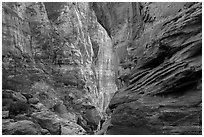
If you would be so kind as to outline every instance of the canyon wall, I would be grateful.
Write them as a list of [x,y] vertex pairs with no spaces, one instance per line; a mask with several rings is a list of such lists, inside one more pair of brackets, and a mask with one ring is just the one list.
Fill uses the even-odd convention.
[[[3,40],[2,44],[3,70],[3,93],[6,94],[9,92],[21,94],[29,94],[40,101],[38,102],[48,108],[45,112],[52,116],[56,113],[55,107],[59,105],[63,115],[56,116],[67,121],[72,121],[76,126],[76,132],[71,130],[72,126],[65,127],[63,123],[57,121],[60,126],[67,130],[58,129],[59,133],[48,130],[51,134],[58,134],[63,131],[65,135],[68,129],[72,131],[68,134],[79,134],[78,131],[83,131],[82,134],[86,132],[92,134],[97,128],[101,119],[105,118],[105,111],[109,104],[110,100],[117,88],[115,84],[115,75],[112,67],[113,53],[111,40],[104,28],[97,22],[94,11],[90,8],[89,3],[68,3],[60,2],[48,3],[35,2],[31,3],[3,3]],[[33,122],[38,117],[43,117],[41,112],[34,112],[31,117]],[[5,126],[5,133],[9,134],[12,132],[7,130]],[[47,128],[39,122],[38,123],[43,128]],[[3,98],[3,101],[7,102],[8,98]],[[5,107],[5,113],[8,108]],[[81,128],[85,129],[85,131],[80,129]]]
[[147,2],[93,2],[87,3],[73,2],[3,2],[2,7],[2,128],[3,134],[39,134],[48,135],[52,134],[59,135],[92,134],[141,134],[202,134],[202,18],[202,3],[190,2],[171,3],[165,2],[161,3]]
[[202,90],[201,86],[202,80],[202,3],[167,3],[154,3],[150,2],[148,3],[95,3],[95,9],[98,20],[107,31],[112,39],[118,61],[117,66],[118,81],[116,83],[119,89],[111,100],[109,107],[112,113],[111,118],[111,126],[107,129],[107,134],[195,134],[201,134],[202,130],[201,126],[202,116]]

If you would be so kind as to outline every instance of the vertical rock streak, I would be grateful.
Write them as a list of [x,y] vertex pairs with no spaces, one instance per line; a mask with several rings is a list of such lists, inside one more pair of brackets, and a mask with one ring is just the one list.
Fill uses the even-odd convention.
[[105,111],[108,106],[109,103],[111,98],[117,89],[116,85],[115,84],[115,75],[113,63],[113,46],[110,38],[106,32],[105,29],[102,28],[103,38],[104,39],[101,39],[102,46],[101,44],[99,48],[98,61],[98,72],[99,88],[99,92],[101,100],[98,101],[102,101],[100,107],[102,111]]

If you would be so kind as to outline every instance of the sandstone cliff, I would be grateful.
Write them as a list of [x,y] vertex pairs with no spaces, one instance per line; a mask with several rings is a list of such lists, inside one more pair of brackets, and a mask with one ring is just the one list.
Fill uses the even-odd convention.
[[112,110],[111,121],[112,126],[108,129],[107,134],[201,134],[202,100],[202,90],[201,86],[202,76],[202,7],[201,3],[117,3],[101,3],[94,6],[98,9],[97,16],[101,21],[105,28],[109,30],[118,59],[118,85],[119,89],[111,100],[109,107]]
[[[104,111],[107,107],[111,97],[116,90],[114,75],[111,63],[112,61],[112,45],[111,40],[104,28],[98,23],[94,12],[90,8],[88,3],[39,3],[3,3],[3,46],[2,51],[3,55],[3,94],[8,94],[9,90],[19,93],[26,94],[30,94],[34,98],[38,98],[40,103],[51,110],[46,110],[46,113],[60,113],[59,118],[67,119],[84,128],[87,133],[92,133],[97,127],[100,121],[104,116]],[[60,131],[64,134],[77,134],[67,131]],[[33,113],[33,122],[37,119],[37,114]],[[48,129],[47,127],[38,122],[42,128]],[[57,132],[52,132],[50,128],[50,134],[60,134]],[[4,102],[11,98],[3,98]],[[39,113],[39,118],[44,116]],[[63,127],[62,123],[58,122],[61,127]],[[68,126],[66,130],[71,130]],[[55,109],[55,106],[60,107]]]
[[115,3],[47,2],[3,2],[2,7],[2,102],[3,107],[2,118],[3,134],[59,134],[63,135],[86,134],[201,134],[202,95],[202,3],[196,3],[125,3]]

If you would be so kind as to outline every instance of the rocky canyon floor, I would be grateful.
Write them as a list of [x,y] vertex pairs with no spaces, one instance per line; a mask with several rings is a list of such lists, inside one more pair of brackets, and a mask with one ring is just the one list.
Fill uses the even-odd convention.
[[197,2],[2,2],[2,135],[9,135],[202,135],[202,2]]

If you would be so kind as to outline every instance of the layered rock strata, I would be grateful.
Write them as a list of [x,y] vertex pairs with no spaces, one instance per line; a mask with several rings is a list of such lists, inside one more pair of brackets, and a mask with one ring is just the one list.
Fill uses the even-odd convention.
[[202,3],[191,2],[169,3],[140,2],[114,3],[107,2],[103,3],[52,2],[3,2],[2,7],[2,109],[2,126],[3,134],[39,134],[48,135],[52,134],[59,135],[90,134],[159,134],[202,134],[202,117],[202,27]]
[[[126,55],[122,49],[124,54],[117,54],[119,62],[118,67],[119,72],[118,81],[120,88],[113,97],[109,106],[112,112],[111,119],[111,127],[108,128],[107,134],[201,134],[202,94],[201,82],[202,80],[202,3],[128,3],[124,4],[120,3],[101,3],[95,7],[102,9],[98,16],[105,28],[110,30],[110,35],[115,43],[115,51],[121,50],[121,46],[128,51]],[[132,20],[128,22],[129,17]],[[106,14],[102,13],[106,11]],[[113,14],[114,18],[111,17]]]

